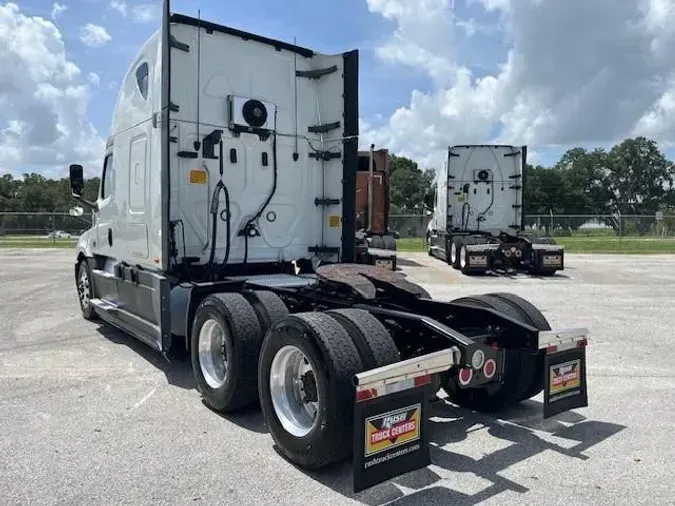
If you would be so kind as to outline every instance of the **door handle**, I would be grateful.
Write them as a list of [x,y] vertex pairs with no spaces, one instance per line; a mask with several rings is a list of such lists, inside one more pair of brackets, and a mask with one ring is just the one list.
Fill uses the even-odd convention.
[[109,228],[108,231],[108,243],[111,248],[113,244],[113,240],[112,229]]

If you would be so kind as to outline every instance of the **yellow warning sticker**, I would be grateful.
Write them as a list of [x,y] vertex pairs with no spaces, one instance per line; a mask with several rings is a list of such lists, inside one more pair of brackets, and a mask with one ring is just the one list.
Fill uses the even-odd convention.
[[334,228],[340,227],[340,225],[341,219],[339,215],[333,215],[329,216],[329,227]]
[[189,175],[189,180],[190,184],[207,184],[207,174],[205,170],[191,169]]
[[369,456],[387,450],[400,446],[420,438],[421,408],[420,403],[383,414],[370,417],[365,420],[365,456]]
[[463,193],[459,195],[458,194],[457,200],[460,201],[460,202],[466,200],[464,199],[464,195]]

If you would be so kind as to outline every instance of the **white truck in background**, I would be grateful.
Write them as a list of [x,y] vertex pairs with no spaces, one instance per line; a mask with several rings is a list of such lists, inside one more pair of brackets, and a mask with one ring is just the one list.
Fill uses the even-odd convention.
[[[188,351],[198,389],[208,407],[227,414],[259,402],[272,438],[285,457],[303,468],[319,468],[352,456],[355,492],[430,463],[426,422],[427,403],[442,386],[454,403],[476,410],[497,411],[545,391],[544,417],[587,404],[585,376],[586,329],[551,330],[544,316],[528,302],[512,294],[489,294],[444,302],[433,300],[424,289],[391,270],[355,263],[355,205],[358,144],[358,50],[329,55],[185,15],[171,13],[165,0],[162,27],[143,44],[123,79],[106,147],[99,194],[94,202],[83,198],[83,166],[70,165],[71,196],[96,213],[93,227],[81,235],[76,248],[74,274],[82,315],[89,320],[104,320],[172,359],[176,350]],[[553,380],[570,361],[578,366],[564,389]],[[70,214],[81,215],[85,210],[79,205]]]
[[432,219],[428,223],[426,237],[429,255],[443,259],[454,268],[467,275],[483,274],[489,271],[524,271],[541,276],[551,276],[564,268],[564,248],[556,243],[552,237],[533,237],[525,232],[523,205],[527,146],[495,145],[458,145],[449,147],[447,161],[439,171]]

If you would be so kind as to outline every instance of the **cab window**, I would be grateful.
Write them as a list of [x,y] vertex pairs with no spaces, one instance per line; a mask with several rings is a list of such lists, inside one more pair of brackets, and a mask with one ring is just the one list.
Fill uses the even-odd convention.
[[137,68],[136,73],[136,77],[138,89],[140,93],[144,100],[146,100],[148,95],[149,75],[149,68],[147,62],[144,62]]
[[101,183],[101,189],[100,193],[101,199],[105,199],[109,197],[113,193],[114,189],[114,176],[113,157],[112,153],[105,157],[104,165]]

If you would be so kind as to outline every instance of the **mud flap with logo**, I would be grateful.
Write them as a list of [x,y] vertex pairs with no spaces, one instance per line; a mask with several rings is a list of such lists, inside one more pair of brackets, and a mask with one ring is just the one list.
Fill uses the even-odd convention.
[[588,406],[586,371],[586,347],[580,347],[552,354],[547,354],[545,360],[544,418],[548,418],[565,411]]
[[356,493],[397,476],[430,465],[430,459],[428,443],[426,414],[429,391],[429,384],[427,384],[358,402],[355,406],[355,424],[353,466],[353,486]]

